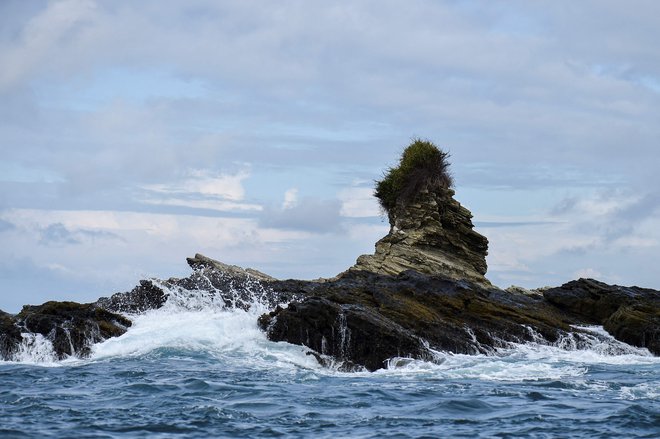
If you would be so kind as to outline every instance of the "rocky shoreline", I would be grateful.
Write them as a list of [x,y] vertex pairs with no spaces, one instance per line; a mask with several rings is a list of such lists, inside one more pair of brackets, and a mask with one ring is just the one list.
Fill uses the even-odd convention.
[[513,343],[536,342],[576,348],[594,336],[581,326],[600,325],[616,340],[660,354],[660,291],[635,287],[608,285],[592,279],[579,279],[557,287],[531,291],[516,287],[503,290],[491,284],[485,276],[487,268],[488,239],[474,230],[471,212],[454,199],[446,154],[430,143],[417,140],[403,152],[400,167],[392,169],[377,186],[376,195],[386,211],[391,226],[388,234],[376,243],[375,254],[358,257],[356,264],[333,278],[312,281],[276,279],[258,271],[225,264],[199,254],[187,260],[194,273],[183,279],[145,280],[129,292],[116,294],[93,303],[49,302],[39,306],[26,306],[15,316],[0,311],[0,359],[11,360],[38,335],[52,343],[56,358],[89,356],[93,344],[125,333],[131,326],[131,316],[171,304],[187,308],[214,306],[248,309],[257,303],[270,311],[258,317],[258,324],[270,340],[303,345],[323,364],[340,364],[347,368],[365,368],[371,371],[386,367],[393,358],[434,359],[434,352],[442,351],[465,354],[492,353]]
[[201,297],[216,304],[247,309],[257,301],[272,310],[257,320],[271,341],[282,341],[305,346],[321,363],[339,362],[348,368],[363,367],[371,371],[386,367],[391,358],[415,358],[433,361],[434,350],[465,354],[490,353],[510,343],[535,342],[579,346],[586,333],[580,325],[601,325],[616,339],[631,345],[646,348],[655,355],[660,355],[660,292],[649,289],[608,285],[592,279],[578,279],[558,287],[532,291],[519,288],[499,289],[484,277],[487,240],[473,230],[469,211],[453,200],[453,191],[447,188],[445,193],[423,194],[413,208],[390,213],[391,232],[377,243],[375,255],[361,256],[355,265],[334,278],[312,281],[275,279],[258,271],[224,264],[201,255],[187,259],[194,273],[183,279],[145,280],[129,292],[116,294],[93,303],[49,302],[39,306],[26,306],[15,316],[0,311],[0,359],[12,360],[31,334],[39,334],[51,342],[57,358],[88,356],[93,344],[129,331],[132,315],[163,307],[172,300],[171,291],[185,292],[175,300],[185,301],[187,296],[199,307]]

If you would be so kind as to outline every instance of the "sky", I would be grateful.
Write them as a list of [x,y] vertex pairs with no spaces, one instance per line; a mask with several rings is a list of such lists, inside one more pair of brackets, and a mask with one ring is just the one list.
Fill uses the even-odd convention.
[[606,282],[660,289],[660,55],[660,2],[652,0],[516,1],[366,1],[76,0],[45,1],[1,0],[0,13],[0,309],[16,313],[22,305],[54,300],[94,301],[98,297],[131,289],[140,279],[189,275],[185,258],[198,252],[227,263],[254,268],[280,278],[331,277],[352,265],[360,254],[373,253],[375,243],[389,228],[372,195],[374,183],[414,137],[428,139],[450,152],[457,200],[473,212],[476,229],[490,239],[487,276],[498,286],[520,285],[529,288],[560,284],[579,277],[594,277]]

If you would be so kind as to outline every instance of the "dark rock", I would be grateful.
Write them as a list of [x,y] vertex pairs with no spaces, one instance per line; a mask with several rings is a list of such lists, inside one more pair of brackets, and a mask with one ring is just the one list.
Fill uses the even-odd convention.
[[558,307],[561,311],[584,324],[592,324],[603,325],[604,329],[617,339],[634,346],[647,348],[656,355],[660,355],[660,291],[637,287],[627,287],[615,285],[610,285],[591,279],[581,279],[564,284],[559,287],[548,289],[543,293],[547,301]]
[[0,310],[0,360],[4,360],[6,361],[11,359],[17,351],[22,339],[21,331],[17,325],[16,318],[12,315]]
[[195,270],[202,269],[210,269],[214,271],[224,273],[234,278],[244,278],[248,277],[260,281],[268,281],[275,280],[275,278],[252,268],[244,268],[234,265],[229,265],[210,258],[198,253],[194,257],[186,259],[189,266]]
[[334,280],[323,282],[280,281],[271,283],[274,290],[292,289],[298,296],[307,296],[303,300],[292,302],[288,308],[279,308],[260,318],[259,323],[271,340],[304,345],[320,353],[373,370],[384,367],[389,358],[403,356],[429,360],[433,358],[433,350],[470,354],[491,352],[494,347],[503,346],[508,342],[521,342],[541,339],[551,343],[570,331],[571,319],[566,319],[539,295],[514,294],[481,284],[455,280],[449,277],[431,276],[411,271],[392,276],[366,272],[351,271]]
[[642,304],[624,305],[606,319],[603,325],[608,332],[617,339],[634,346],[646,348],[655,355],[660,355],[660,300],[653,302],[649,302]]
[[610,285],[591,279],[580,279],[566,283],[559,287],[547,289],[543,293],[544,297],[551,303],[572,316],[585,323],[601,325],[622,306],[635,303],[660,300],[658,291],[636,287],[624,287],[616,285]]
[[294,298],[292,294],[273,291],[270,285],[275,279],[258,271],[225,264],[197,253],[194,258],[186,258],[193,271],[187,278],[171,278],[167,280],[142,280],[139,285],[129,292],[115,294],[108,298],[102,298],[97,301],[98,306],[112,311],[133,314],[161,308],[170,300],[174,306],[192,309],[221,305],[231,308],[249,309],[256,301],[273,307],[280,303],[288,302]]
[[428,352],[420,339],[408,330],[380,314],[375,309],[355,304],[339,304],[321,297],[312,297],[302,302],[291,302],[286,310],[279,309],[259,319],[260,325],[267,330],[270,339],[276,341],[284,341],[309,347],[322,354],[331,356],[339,360],[363,366],[370,371],[385,367],[388,359],[399,356],[422,357],[429,357]]
[[150,280],[142,280],[139,285],[129,292],[121,293],[117,293],[108,298],[104,297],[100,298],[96,303],[98,307],[106,309],[115,312],[132,314],[146,312],[144,311],[161,308],[167,300],[167,294]]
[[162,283],[176,297],[169,299],[177,301],[180,306],[193,307],[222,304],[229,308],[237,308],[247,310],[256,303],[265,304],[271,308],[280,303],[288,302],[295,297],[291,294],[274,291],[269,285],[276,279],[253,269],[244,269],[219,262],[198,254],[193,258],[188,258],[188,262],[193,269],[193,273],[189,277],[181,279],[170,279]]
[[16,317],[19,326],[27,332],[41,334],[52,342],[56,356],[61,359],[71,356],[85,357],[90,354],[90,349],[93,344],[125,333],[126,329],[131,326],[131,321],[120,315],[98,307],[96,304],[81,304],[73,302],[57,302],[51,301],[38,306],[25,306]]

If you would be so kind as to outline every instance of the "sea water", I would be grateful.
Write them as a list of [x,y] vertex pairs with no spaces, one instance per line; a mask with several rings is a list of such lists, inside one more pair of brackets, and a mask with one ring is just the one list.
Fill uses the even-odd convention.
[[456,355],[436,351],[434,363],[395,357],[386,369],[375,372],[342,372],[339,367],[323,368],[302,346],[270,342],[256,324],[257,317],[267,309],[256,301],[248,311],[190,295],[173,294],[164,308],[133,317],[134,325],[125,335],[94,345],[91,358],[55,361],[50,343],[41,336],[28,337],[14,362],[0,362],[0,438],[147,438],[286,437],[343,438],[475,437],[602,438],[660,437],[660,359],[643,349],[630,347],[607,337],[602,328],[592,327],[593,343],[579,349],[568,342],[554,346],[539,344],[513,345],[492,355]]

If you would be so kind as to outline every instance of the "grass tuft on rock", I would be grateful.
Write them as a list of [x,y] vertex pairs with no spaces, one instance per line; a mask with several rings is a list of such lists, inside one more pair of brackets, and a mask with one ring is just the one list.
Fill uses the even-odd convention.
[[442,188],[448,188],[453,186],[453,179],[449,171],[449,153],[443,151],[429,140],[413,139],[412,143],[403,150],[398,166],[389,168],[384,174],[382,179],[376,182],[376,186],[374,194],[378,199],[382,208],[388,213],[398,204],[406,205],[415,199],[416,195],[424,188],[431,190]]

